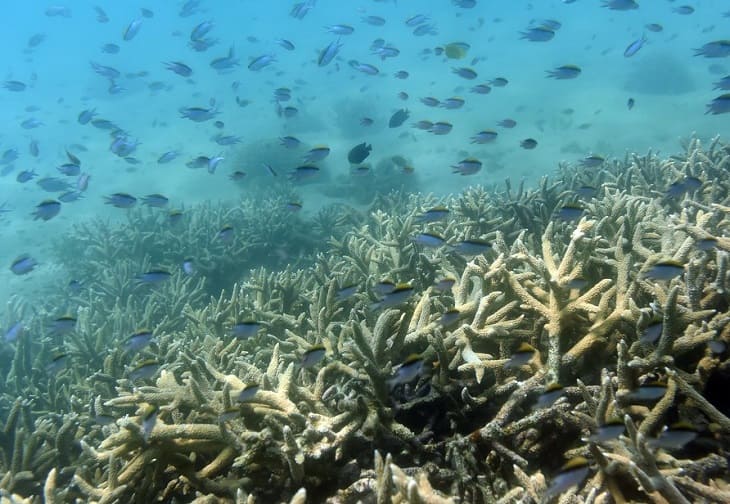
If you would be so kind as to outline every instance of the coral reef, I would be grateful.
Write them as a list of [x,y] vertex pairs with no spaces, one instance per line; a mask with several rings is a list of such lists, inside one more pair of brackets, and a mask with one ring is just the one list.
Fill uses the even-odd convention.
[[[25,328],[16,341],[3,347],[0,411],[6,420],[0,435],[0,498],[9,502],[361,502],[727,502],[730,498],[728,461],[730,356],[727,214],[730,210],[730,148],[717,138],[704,145],[693,137],[682,154],[664,160],[652,153],[606,161],[598,168],[562,165],[556,178],[545,177],[536,188],[472,188],[445,201],[399,192],[376,196],[367,217],[345,206],[329,207],[312,220],[319,234],[301,236],[299,223],[281,212],[281,197],[244,201],[234,208],[208,206],[189,208],[176,231],[158,214],[136,212],[121,226],[90,224],[76,231],[76,249],[60,258],[73,276],[84,279],[84,287],[66,305],[49,294],[46,305],[30,307],[15,299],[8,307],[8,322],[22,320]],[[196,257],[201,269],[189,277],[177,272],[160,285],[140,285],[135,276],[152,268],[179,264],[184,257]],[[218,243],[213,233],[227,223],[242,231],[232,243]],[[154,335],[147,344],[131,345],[128,339],[144,326]],[[269,260],[280,243],[298,244],[285,260]],[[424,218],[425,212],[440,203],[450,210],[446,219]],[[435,245],[417,239],[424,231],[445,240]],[[72,328],[57,325],[64,312],[75,320]],[[63,349],[65,366],[55,366]]]

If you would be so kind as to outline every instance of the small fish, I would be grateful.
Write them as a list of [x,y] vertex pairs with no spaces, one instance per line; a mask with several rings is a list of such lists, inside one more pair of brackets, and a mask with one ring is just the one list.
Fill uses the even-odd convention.
[[448,109],[452,110],[461,108],[465,104],[465,100],[460,97],[451,97],[441,101],[440,106],[442,108]]
[[521,32],[520,37],[522,39],[534,42],[545,42],[549,41],[553,39],[555,35],[555,31],[547,26],[536,26],[538,27],[529,28],[526,32]]
[[522,342],[509,359],[504,366],[505,369],[518,368],[530,363],[538,351],[533,346],[526,342]]
[[432,287],[437,291],[442,292],[447,292],[451,290],[456,283],[456,278],[450,277],[445,277],[438,280]]
[[708,251],[717,248],[718,243],[718,239],[713,237],[706,238],[700,239],[695,242],[697,249],[703,251]]
[[497,124],[502,127],[510,129],[515,127],[517,124],[515,120],[509,118],[499,121]]
[[247,174],[242,171],[238,170],[236,171],[235,171],[229,175],[229,178],[234,181],[241,181],[245,178]]
[[291,51],[295,50],[295,45],[290,41],[286,39],[276,39],[275,42],[280,46],[285,49],[289,51]]
[[678,422],[664,428],[657,438],[647,439],[647,446],[654,449],[661,449],[669,451],[674,451],[679,450],[698,437],[698,433],[695,427],[691,424],[687,422]]
[[166,207],[169,201],[168,198],[163,195],[159,194],[151,194],[142,198],[142,203],[146,205],[152,207],[161,208]]
[[170,162],[179,156],[179,152],[177,151],[168,151],[163,154],[157,159],[157,163],[160,164],[165,164]]
[[445,219],[449,216],[450,212],[446,207],[442,206],[438,206],[430,208],[423,213],[416,217],[417,222],[434,222],[439,221]]
[[481,95],[489,94],[491,91],[491,87],[487,84],[479,84],[470,88],[470,92],[477,94],[483,94]]
[[279,137],[280,145],[281,145],[289,149],[293,149],[297,148],[301,145],[301,141],[295,137],[291,136]]
[[409,73],[408,72],[404,70],[400,70],[395,73],[394,76],[396,78],[403,80],[407,79],[409,77]]
[[358,292],[359,288],[359,284],[351,284],[339,288],[336,292],[336,296],[338,301],[342,301],[352,297]]
[[424,367],[424,360],[422,356],[418,354],[411,354],[397,368],[394,375],[386,381],[390,389],[393,389],[395,386],[410,383],[422,374]]
[[626,394],[627,399],[633,404],[642,404],[655,402],[662,398],[665,394],[667,389],[667,384],[660,382],[650,382],[642,385]]
[[139,329],[134,333],[128,337],[123,347],[126,352],[133,353],[139,351],[150,344],[153,340],[153,331],[146,329]]
[[304,165],[296,168],[292,171],[289,175],[290,180],[297,182],[301,182],[312,179],[319,175],[320,171],[318,167],[311,165]]
[[25,183],[31,180],[37,176],[36,172],[32,170],[24,170],[20,172],[19,172],[17,176],[16,177],[16,181],[20,183]]
[[56,200],[45,200],[36,206],[36,210],[33,212],[34,220],[40,219],[44,221],[47,221],[59,214],[61,207],[61,203]]
[[383,296],[392,293],[396,289],[397,285],[393,282],[389,280],[385,280],[378,282],[374,285],[374,289],[377,294]]
[[639,8],[639,4],[634,0],[603,0],[602,6],[612,10],[631,10]]
[[662,318],[657,318],[650,322],[643,330],[639,339],[639,341],[645,344],[653,344],[657,342],[661,336],[663,329],[663,322]]
[[645,28],[650,31],[655,33],[663,31],[663,27],[661,24],[655,23],[645,24]]
[[563,221],[575,221],[580,219],[585,213],[585,208],[579,205],[575,204],[567,204],[562,206],[557,210],[556,214],[556,218]]
[[225,225],[217,234],[218,239],[224,242],[231,242],[234,236],[234,231],[233,227],[229,225]]
[[195,122],[202,122],[207,121],[213,118],[218,114],[217,110],[213,108],[191,107],[184,107],[179,109],[182,118],[186,118]]
[[181,76],[186,78],[191,76],[193,72],[192,68],[184,63],[177,61],[174,61],[165,63],[165,67],[169,70]]
[[116,54],[120,52],[120,46],[116,44],[112,43],[108,43],[101,46],[101,51],[108,54]]
[[170,224],[173,225],[177,224],[177,223],[181,222],[183,216],[183,212],[180,210],[170,210],[168,214],[168,219]]
[[661,261],[646,269],[642,274],[642,278],[657,281],[669,281],[684,274],[685,269],[683,264],[677,261],[671,260],[667,261]]
[[553,479],[545,494],[545,502],[549,501],[573,487],[581,485],[587,477],[590,471],[589,462],[583,457],[578,456],[567,461],[561,468],[558,473]]
[[706,43],[700,48],[695,50],[695,56],[702,56],[706,58],[718,58],[730,56],[730,39],[726,40],[719,40]]
[[148,271],[137,276],[136,279],[139,283],[146,284],[158,284],[165,281],[169,279],[172,275],[169,271],[160,269]]
[[458,242],[452,247],[453,251],[462,256],[471,257],[487,253],[488,251],[492,249],[492,244],[486,240],[474,239],[466,239]]
[[440,105],[440,100],[434,97],[422,97],[424,98],[420,98],[421,104],[422,103],[427,106],[432,107],[436,107]]
[[189,276],[194,274],[195,272],[195,267],[194,260],[191,258],[187,258],[182,261],[181,267],[184,273]]
[[432,128],[434,123],[430,121],[426,120],[420,120],[412,125],[414,128],[426,131],[428,131]]
[[325,357],[327,351],[325,346],[321,344],[317,344],[319,345],[314,345],[305,351],[301,359],[300,364],[301,367],[306,369],[316,365]]
[[239,339],[248,339],[257,335],[259,331],[263,326],[262,322],[258,322],[253,320],[247,320],[245,321],[234,323],[231,329],[233,336]]
[[119,208],[127,209],[132,207],[137,203],[137,198],[126,193],[116,193],[105,197],[105,203],[113,206]]
[[336,35],[349,35],[353,33],[355,29],[352,26],[344,24],[337,24],[333,25],[325,26],[326,32]]
[[454,165],[451,166],[453,173],[458,173],[463,176],[472,175],[480,171],[482,167],[482,162],[474,158],[467,158]]
[[406,109],[400,109],[393,114],[389,120],[388,127],[391,128],[395,128],[400,127],[410,116],[410,112]]
[[628,110],[632,110],[635,105],[635,99],[633,98],[629,98],[627,101],[627,106]]
[[23,275],[31,272],[39,264],[35,259],[28,255],[21,255],[14,260],[11,264],[10,269],[15,275]]
[[322,67],[326,66],[334,59],[342,46],[339,39],[337,41],[333,41],[327,46],[321,50],[317,62],[318,66]]
[[308,151],[303,158],[304,162],[309,163],[315,163],[322,160],[328,156],[330,152],[330,148],[327,146],[316,146]]
[[386,293],[380,301],[372,304],[370,309],[380,309],[393,307],[401,305],[414,294],[415,290],[413,287],[407,284],[397,284],[393,289]]
[[[453,125],[446,121],[439,121],[432,124],[428,131],[432,134],[442,136],[440,135],[445,135],[451,132]],[[464,173],[461,174],[464,175]]]
[[363,162],[369,155],[372,149],[372,145],[366,144],[368,143],[364,142],[357,145],[350,150],[348,154],[348,160],[350,164],[359,164]]
[[136,36],[140,29],[142,24],[142,18],[138,18],[131,21],[125,30],[123,34],[123,40],[130,41]]
[[150,404],[146,407],[142,413],[141,417],[141,426],[142,436],[145,443],[148,443],[151,436],[151,434],[155,427],[159,411],[159,406]]
[[24,331],[24,326],[22,321],[18,321],[10,326],[5,332],[4,337],[4,341],[8,343],[12,343],[18,340],[19,337],[21,337]]
[[445,312],[442,315],[439,321],[443,327],[447,327],[452,325],[458,321],[461,317],[461,313],[458,309],[454,308],[450,308]]
[[692,14],[695,10],[692,6],[686,5],[678,7],[677,7],[673,9],[673,13],[674,12],[681,15],[688,15]]
[[365,23],[369,24],[373,26],[382,26],[386,23],[386,19],[379,16],[369,15],[371,16],[365,16],[361,17],[361,20]]
[[624,52],[624,57],[631,57],[635,55],[643,46],[646,43],[647,39],[644,33],[641,38],[634,41],[629,44],[626,48]]
[[498,132],[491,130],[483,130],[472,136],[470,140],[472,144],[483,144],[490,143],[496,140],[498,136]]
[[363,126],[367,127],[372,125],[374,122],[375,121],[371,118],[367,117],[364,117],[360,119],[360,125]]
[[3,83],[4,88],[10,91],[17,92],[21,92],[26,90],[27,85],[20,81],[12,80],[8,80]]
[[498,77],[496,78],[491,80],[490,83],[492,86],[499,87],[505,87],[508,83],[509,82],[506,78],[502,77]]
[[68,353],[63,352],[59,352],[54,354],[46,368],[47,373],[51,375],[55,375],[62,371],[66,367],[69,357]]
[[256,394],[260,389],[259,385],[253,384],[248,384],[240,391],[236,397],[237,402],[247,402],[253,399]]
[[437,248],[442,246],[447,242],[444,238],[436,234],[427,232],[426,232],[416,234],[413,238],[413,241],[418,245],[425,247]]
[[564,388],[559,384],[554,382],[547,385],[538,397],[537,401],[533,408],[533,410],[543,409],[548,408],[554,404],[558,399],[564,395]]
[[715,115],[722,114],[730,112],[730,93],[719,96],[713,99],[710,103],[706,105],[707,109],[705,114],[710,114]]
[[51,324],[51,332],[56,335],[63,335],[73,331],[75,329],[77,322],[77,318],[70,315],[65,315],[55,319]]
[[598,444],[610,442],[616,439],[625,432],[625,426],[623,422],[617,419],[616,419],[599,426],[595,433],[582,440]]
[[152,359],[146,359],[136,364],[128,373],[128,377],[131,381],[144,380],[150,379],[156,374],[160,367],[159,361]]
[[552,70],[547,71],[547,77],[556,79],[560,80],[573,79],[578,77],[581,73],[582,69],[575,65],[570,64],[566,65],[563,65]]
[[520,144],[521,147],[527,150],[531,150],[535,148],[538,144],[539,143],[535,140],[531,138],[528,138],[521,141]]
[[465,67],[458,68],[453,68],[451,72],[463,78],[468,80],[472,80],[476,79],[478,75],[476,71],[471,68]]

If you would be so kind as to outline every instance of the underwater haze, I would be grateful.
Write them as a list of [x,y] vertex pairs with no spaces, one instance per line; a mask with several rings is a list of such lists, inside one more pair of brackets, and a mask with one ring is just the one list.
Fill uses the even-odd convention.
[[[730,3],[725,0],[232,0],[68,1],[57,3],[12,1],[1,32],[0,227],[0,492],[23,502],[176,502],[211,496],[211,502],[300,502],[305,490],[312,502],[398,501],[437,498],[446,502],[551,501],[570,491],[591,502],[586,477],[614,501],[641,501],[659,493],[667,502],[722,501],[717,485],[726,485],[730,409],[704,387],[727,362],[727,235],[730,103]],[[656,467],[656,450],[727,459],[696,486],[673,479],[673,462]],[[622,475],[606,486],[600,434],[617,421],[628,451],[645,457],[639,477],[619,449],[608,457]],[[540,425],[550,425],[559,441],[529,445]],[[526,406],[510,395],[522,385],[539,406]],[[684,453],[693,438],[707,438],[706,446]],[[509,426],[521,414],[525,431]],[[567,405],[584,415],[570,420]],[[659,381],[659,392],[642,388]]]
[[[361,141],[373,145],[367,162],[372,168],[394,156],[403,156],[414,174],[401,180],[404,190],[445,195],[472,185],[501,183],[504,179],[536,181],[562,161],[575,162],[591,154],[622,157],[627,152],[673,152],[680,137],[693,133],[706,138],[721,132],[727,116],[705,115],[706,106],[721,93],[712,86],[730,72],[726,57],[697,57],[694,50],[727,35],[727,7],[721,0],[696,2],[690,15],[679,11],[680,2],[660,0],[622,8],[623,2],[579,1],[450,2],[337,2],[320,0],[296,10],[296,3],[240,1],[145,4],[76,2],[44,6],[29,2],[12,7],[11,22],[3,32],[4,68],[2,152],[3,262],[9,264],[20,254],[31,254],[48,273],[55,268],[47,248],[75,223],[96,215],[118,220],[124,211],[105,205],[105,196],[121,192],[137,197],[160,193],[176,208],[213,200],[233,202],[263,185],[284,184],[312,146],[327,145],[331,153],[317,165],[325,174],[296,190],[304,216],[320,208],[325,196],[348,204],[348,193],[325,194],[331,178],[354,177],[353,191],[367,172],[353,174],[346,153]],[[271,148],[256,158],[242,158],[240,151],[275,145],[286,135],[302,141],[295,149]],[[35,207],[47,199],[62,200],[59,214],[45,221],[34,218]],[[481,161],[480,172],[463,176],[451,168],[467,157]],[[6,270],[3,298],[29,287]],[[443,122],[454,126],[446,135],[413,126],[420,121]],[[567,65],[577,66],[580,75],[551,78],[548,72]],[[388,128],[389,117],[402,108],[411,116],[398,128]],[[210,110],[212,117],[189,120],[180,114],[186,108]],[[68,160],[66,150],[82,162],[70,176],[58,171]],[[185,77],[165,68],[171,61],[186,64],[192,73]],[[44,178],[60,179],[61,187],[45,190],[37,184]],[[330,63],[319,62],[328,44],[338,47]],[[645,37],[641,50],[626,58],[625,49]],[[77,189],[79,173],[90,175],[88,189]],[[223,157],[211,174],[205,158]],[[484,131],[497,136],[480,143],[473,138]],[[525,138],[538,141],[534,150],[520,148]],[[157,159],[172,150],[177,157],[161,165]],[[466,79],[454,71],[462,67],[475,72]],[[120,138],[128,148],[114,151],[113,141]],[[549,40],[531,34],[546,26]],[[91,110],[90,121],[80,125],[79,115]],[[511,129],[498,125],[506,118],[517,122]],[[32,179],[18,182],[20,172],[32,172]],[[262,56],[268,59],[260,68],[250,64]],[[268,179],[267,162],[279,175]],[[422,98],[436,98],[434,107],[422,103]],[[464,100],[452,109],[448,105],[454,97]],[[242,172],[240,182],[229,178],[233,172]],[[186,166],[198,159],[200,170]],[[358,64],[374,66],[375,75]]]

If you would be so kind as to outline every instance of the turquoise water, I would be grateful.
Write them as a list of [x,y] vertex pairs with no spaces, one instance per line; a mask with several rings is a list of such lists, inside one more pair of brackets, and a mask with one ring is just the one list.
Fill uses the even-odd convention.
[[[705,105],[720,94],[711,84],[729,73],[727,59],[695,57],[692,50],[727,37],[728,7],[723,1],[692,1],[693,14],[677,13],[678,1],[642,2],[638,10],[610,10],[597,1],[484,2],[465,9],[452,2],[341,2],[318,0],[301,20],[290,15],[294,2],[199,2],[191,15],[181,17],[182,2],[100,4],[109,21],[100,23],[92,2],[66,2],[64,16],[37,2],[14,5],[2,34],[4,79],[25,83],[25,91],[1,90],[3,121],[0,150],[17,149],[18,159],[3,167],[0,190],[8,212],[2,215],[2,263],[8,265],[20,254],[31,254],[42,264],[32,275],[17,277],[4,267],[1,292],[3,300],[56,271],[48,246],[52,237],[63,237],[71,225],[98,215],[118,220],[125,211],[104,204],[104,197],[117,191],[135,195],[164,194],[175,208],[212,200],[234,202],[264,184],[278,183],[299,164],[308,147],[324,144],[332,150],[322,163],[320,180],[297,189],[304,217],[332,200],[331,177],[350,177],[347,151],[364,140],[374,146],[368,162],[374,165],[398,154],[406,158],[416,174],[404,183],[407,190],[448,194],[474,184],[500,183],[505,179],[534,181],[555,169],[560,161],[574,162],[591,153],[621,157],[627,152],[675,152],[679,139],[694,132],[702,138],[718,134],[728,122],[724,115],[704,115]],[[76,178],[60,175],[55,168],[68,161],[64,149],[76,153],[91,181],[81,200],[63,204],[59,215],[46,222],[32,219],[32,211],[42,200],[60,195],[42,191],[35,183],[44,176],[59,176],[75,186]],[[90,109],[120,127],[137,145],[134,166],[110,151],[110,132],[76,121],[80,112]],[[520,33],[547,20],[562,23],[550,42],[521,40]],[[193,28],[209,20],[214,26],[206,36],[217,41],[204,52],[189,47]],[[293,119],[278,116],[272,93],[282,86],[292,90],[289,104],[299,110]],[[180,117],[179,108],[212,106],[219,112],[212,121],[194,122]],[[215,173],[187,168],[184,164],[198,156],[224,156]],[[454,128],[443,137],[410,126],[419,120],[448,121]],[[457,95],[466,101],[461,109],[430,108],[418,101],[425,96],[444,100]],[[449,168],[468,156],[483,162],[480,173],[461,177]],[[569,63],[583,70],[575,80],[546,79],[547,71]],[[119,70],[115,84],[123,89],[111,95],[109,80],[91,70],[90,61]],[[470,44],[465,58],[457,60],[434,53],[454,41]],[[316,64],[321,50],[339,38],[342,45],[333,62],[321,67]],[[210,61],[226,55],[232,46],[238,64],[223,73],[211,68]],[[382,60],[370,48],[376,38],[400,50],[400,55]],[[405,21],[418,14],[428,16],[429,34],[416,36]],[[483,95],[470,92],[471,87],[504,76],[509,83]],[[470,137],[487,128],[499,132],[496,141],[484,145],[470,144]],[[410,117],[400,128],[387,128],[388,118],[401,107],[410,110]],[[189,79],[170,72],[162,63],[180,61],[194,69]],[[304,143],[296,152],[278,146],[279,136],[294,135]],[[247,68],[252,58],[272,54],[276,61],[256,72]],[[364,74],[347,64],[352,60],[377,66],[378,75]],[[634,56],[624,57],[624,49],[644,34],[648,40]],[[210,139],[217,134],[239,136],[240,143],[223,147]],[[451,71],[462,66],[475,69],[478,78],[467,81]],[[39,176],[23,185],[15,180],[21,170],[34,170]],[[326,26],[348,24],[355,32],[337,37]],[[126,27],[139,18],[139,32],[130,40],[122,39]],[[180,151],[177,159],[161,166],[156,159],[169,150]],[[363,16],[381,16],[386,22],[380,27],[363,22]],[[534,150],[520,149],[520,141],[529,137],[539,141]],[[518,121],[514,129],[499,128],[496,123],[508,117]],[[233,183],[228,176],[235,171],[246,172],[245,181]],[[43,124],[30,130],[20,126],[28,118]],[[296,49],[285,50],[275,40],[290,39]],[[103,44],[117,44],[118,54],[103,53]],[[39,157],[29,154],[29,141],[38,141]],[[239,157],[243,150],[259,150],[259,157]],[[281,176],[271,179],[264,162],[273,166]],[[373,118],[373,126],[360,126],[362,116]],[[646,29],[649,23],[661,24],[661,33]],[[410,76],[403,81],[393,74],[404,69]],[[347,203],[347,194],[337,191],[338,200]],[[626,105],[630,97],[636,102],[630,111]],[[43,39],[31,48],[33,35]]]

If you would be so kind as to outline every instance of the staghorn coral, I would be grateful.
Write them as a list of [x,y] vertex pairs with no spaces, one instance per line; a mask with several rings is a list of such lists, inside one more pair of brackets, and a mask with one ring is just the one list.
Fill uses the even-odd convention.
[[[38,502],[42,493],[46,501],[145,502],[156,500],[196,502],[312,501],[439,502],[541,502],[552,499],[551,486],[564,458],[579,456],[590,459],[588,478],[561,498],[575,502],[726,502],[730,406],[721,393],[730,378],[727,275],[727,214],[730,207],[729,150],[723,143],[691,140],[685,153],[666,160],[651,154],[610,161],[592,172],[569,166],[560,167],[563,182],[545,178],[537,189],[473,189],[442,202],[452,211],[448,222],[423,223],[417,217],[436,202],[433,197],[396,194],[377,198],[368,217],[347,213],[341,221],[357,225],[346,235],[318,241],[309,258],[293,258],[287,267],[225,258],[226,281],[181,277],[149,290],[130,281],[141,268],[174,262],[188,239],[200,246],[205,223],[243,217],[240,209],[189,209],[182,239],[162,234],[159,216],[132,215],[128,225],[79,229],[81,244],[93,244],[93,262],[68,267],[110,272],[75,298],[76,326],[62,338],[47,331],[56,312],[51,302],[33,315],[20,304],[10,306],[10,319],[22,319],[39,338],[21,337],[8,351],[0,403],[7,421],[0,440],[0,488]],[[664,428],[680,420],[693,423],[699,440],[674,451],[654,446]],[[415,294],[397,305],[380,308],[374,286],[383,279],[410,283]],[[583,202],[582,220],[561,221],[555,212],[578,197],[573,191],[583,183],[600,189],[595,197]],[[155,341],[134,355],[121,349],[125,337],[142,325],[153,326]],[[685,265],[683,276],[658,281],[646,274],[657,262],[669,258]],[[392,379],[411,352],[420,355],[424,369],[408,384]],[[699,178],[702,187],[676,198],[665,198],[668,179]],[[490,239],[491,251],[473,256],[461,256],[453,245],[466,238]],[[143,358],[157,358],[162,368],[151,378],[132,379],[128,369]],[[54,347],[67,349],[72,363],[56,375],[43,372]],[[442,235],[448,244],[435,250],[422,250],[412,238],[423,229]],[[625,423],[625,434],[600,443],[590,436],[617,419]],[[250,318],[262,325],[254,336],[237,339],[231,325]],[[643,386],[656,382],[666,388],[652,401],[636,400]],[[523,341],[536,349],[527,361],[508,366]],[[281,230],[257,230],[268,253]],[[321,344],[327,352],[320,362],[306,362],[305,353]],[[642,336],[652,320],[663,322],[656,342]],[[142,420],[151,404],[158,409],[153,428],[146,433]],[[556,401],[544,401],[548,385],[557,381],[562,387]],[[111,249],[109,243],[123,235],[135,242],[126,249]],[[451,289],[436,288],[435,281],[444,276],[455,278]],[[208,258],[227,254],[218,244],[209,244]],[[341,288],[354,284],[357,292],[342,296]],[[250,244],[237,243],[233,249],[246,252]]]

